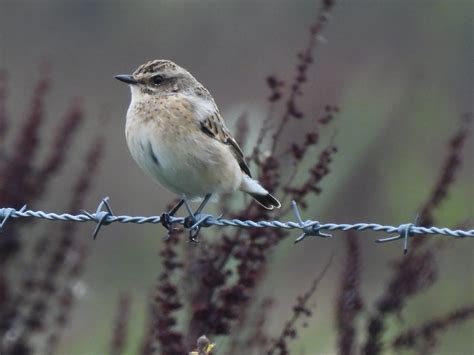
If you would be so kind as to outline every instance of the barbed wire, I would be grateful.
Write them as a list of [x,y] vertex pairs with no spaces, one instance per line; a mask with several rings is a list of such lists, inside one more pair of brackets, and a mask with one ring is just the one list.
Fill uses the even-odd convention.
[[99,204],[95,212],[82,211],[78,214],[45,212],[40,210],[27,210],[25,205],[21,209],[9,208],[0,208],[0,232],[9,219],[22,218],[36,218],[54,221],[93,222],[98,223],[93,233],[93,238],[95,239],[101,227],[113,223],[162,224],[170,231],[173,225],[181,225],[189,231],[191,241],[196,242],[200,229],[212,226],[218,226],[225,227],[229,226],[245,228],[269,228],[296,229],[302,231],[301,235],[295,239],[295,243],[300,242],[310,235],[323,238],[329,238],[333,236],[322,231],[362,231],[367,230],[398,235],[376,239],[379,244],[404,239],[404,252],[408,251],[408,238],[419,235],[441,235],[456,238],[474,237],[474,230],[454,230],[447,228],[418,226],[414,223],[405,223],[397,226],[383,225],[376,223],[322,223],[312,220],[303,220],[295,200],[290,204],[297,221],[282,222],[277,220],[259,221],[232,219],[228,219],[201,212],[201,207],[194,213],[186,200],[182,200],[189,215],[185,217],[176,217],[167,213],[157,216],[142,216],[114,215],[108,203],[109,198],[105,197]]

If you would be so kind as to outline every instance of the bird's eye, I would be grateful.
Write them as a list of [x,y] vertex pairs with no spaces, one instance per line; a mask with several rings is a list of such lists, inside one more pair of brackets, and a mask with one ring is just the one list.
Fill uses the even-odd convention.
[[161,84],[164,80],[164,77],[161,75],[154,75],[151,79],[154,84],[157,85]]

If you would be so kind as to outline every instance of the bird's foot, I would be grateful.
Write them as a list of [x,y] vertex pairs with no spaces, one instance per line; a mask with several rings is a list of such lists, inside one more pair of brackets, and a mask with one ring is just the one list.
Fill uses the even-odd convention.
[[[184,220],[184,226],[189,232],[189,241],[195,243],[199,243],[198,236],[200,231],[202,227],[208,227],[211,225],[210,220],[215,218],[213,215],[204,213],[199,213],[188,216]],[[218,219],[222,217],[222,215],[217,218]]]
[[189,241],[193,243],[199,243],[198,236],[201,228],[205,223],[208,218],[213,216],[201,213],[202,211],[211,198],[212,194],[207,194],[204,198],[197,210],[193,212],[190,206],[184,198],[184,204],[187,210],[189,215],[184,219],[184,227],[189,230]]
[[161,214],[160,219],[161,224],[169,231],[172,227],[171,216],[169,213],[165,212]]
[[167,229],[167,234],[165,238],[163,239],[168,240],[172,235],[173,234],[180,230],[174,226],[175,222],[173,222],[171,217],[173,216],[172,214],[165,212],[160,217],[160,221],[163,226]]
[[173,233],[174,233],[180,230],[179,229],[174,227],[174,223],[172,220],[172,218],[183,204],[184,202],[184,198],[183,198],[168,212],[162,213],[160,217],[160,221],[162,225],[166,228],[168,232],[166,238],[165,236],[165,240],[169,239]]

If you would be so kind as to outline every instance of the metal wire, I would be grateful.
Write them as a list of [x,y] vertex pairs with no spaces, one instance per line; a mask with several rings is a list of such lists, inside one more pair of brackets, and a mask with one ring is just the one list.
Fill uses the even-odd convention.
[[[191,240],[195,241],[200,228],[214,226],[250,228],[270,228],[297,229],[303,232],[294,242],[300,242],[308,236],[314,236],[324,238],[332,237],[331,234],[323,233],[323,231],[348,231],[352,230],[361,231],[368,230],[398,235],[375,240],[379,243],[389,242],[404,239],[404,249],[406,253],[408,246],[408,238],[418,235],[441,235],[456,238],[474,237],[474,230],[454,230],[447,228],[417,226],[416,223],[407,223],[397,226],[383,225],[376,223],[357,223],[353,224],[341,223],[322,223],[312,220],[303,221],[297,206],[293,200],[291,207],[297,220],[284,222],[276,220],[260,221],[228,219],[199,212],[193,214],[186,200],[184,203],[188,211],[188,217],[177,217],[170,215],[166,215],[167,222],[171,225],[182,225],[189,231]],[[158,216],[139,216],[117,215],[113,214],[106,197],[100,203],[94,213],[83,211],[79,214],[55,213],[31,210],[27,210],[25,205],[21,209],[7,208],[0,208],[0,231],[8,219],[23,218],[36,218],[54,221],[93,222],[98,223],[93,233],[94,239],[102,226],[117,222],[142,224],[149,223],[154,224],[163,223],[164,215]]]

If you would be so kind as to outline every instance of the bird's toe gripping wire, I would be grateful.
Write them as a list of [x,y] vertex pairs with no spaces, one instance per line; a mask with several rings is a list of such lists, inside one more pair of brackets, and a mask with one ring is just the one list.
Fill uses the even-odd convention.
[[[211,198],[211,194],[207,194],[204,199],[196,211],[193,212],[186,199],[184,203],[188,213],[188,217],[184,218],[184,227],[189,230],[189,241],[195,243],[199,243],[198,236],[201,228],[210,226],[209,220],[216,218],[210,214],[202,213],[202,211]],[[216,219],[218,219],[222,216],[220,216]]]
[[293,200],[291,203],[291,207],[293,211],[298,223],[300,227],[303,232],[299,237],[295,239],[294,243],[302,242],[307,236],[315,236],[323,238],[331,238],[333,235],[321,232],[322,229],[320,223],[316,221],[306,221],[306,222],[302,220],[301,215],[297,206],[296,202]]
[[172,233],[177,229],[173,227],[173,224],[175,224],[174,216],[184,203],[185,202],[185,198],[183,195],[183,197],[169,212],[165,212],[161,214],[160,219],[160,223],[166,228],[168,232],[166,238],[164,239],[166,239],[170,238]]

